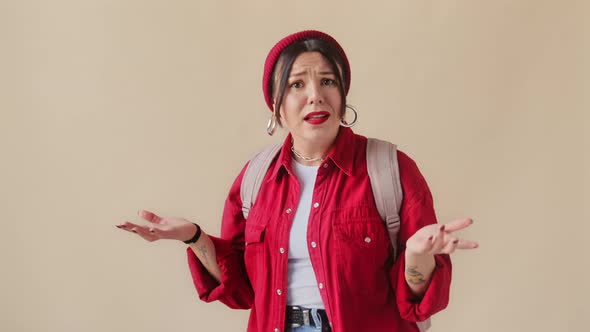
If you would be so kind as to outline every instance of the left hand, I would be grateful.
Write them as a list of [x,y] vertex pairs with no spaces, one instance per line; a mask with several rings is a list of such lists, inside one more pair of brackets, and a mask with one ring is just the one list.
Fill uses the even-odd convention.
[[480,245],[476,242],[456,237],[453,233],[457,231],[468,227],[473,223],[473,219],[460,219],[444,224],[432,224],[423,227],[408,239],[406,243],[406,253],[419,256],[423,255],[446,254],[451,254],[457,249],[475,249]]

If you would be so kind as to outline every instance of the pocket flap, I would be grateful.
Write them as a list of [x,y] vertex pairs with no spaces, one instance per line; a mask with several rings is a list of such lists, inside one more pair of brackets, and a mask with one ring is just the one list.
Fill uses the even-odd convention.
[[246,225],[245,234],[245,239],[246,245],[250,244],[251,243],[262,242],[264,238],[263,236],[265,228],[266,228],[265,225],[257,224],[248,224]]
[[339,224],[334,227],[335,237],[340,240],[363,247],[368,248],[374,247],[376,245],[380,245],[387,235],[384,224],[380,221],[368,220],[359,220],[352,222]]

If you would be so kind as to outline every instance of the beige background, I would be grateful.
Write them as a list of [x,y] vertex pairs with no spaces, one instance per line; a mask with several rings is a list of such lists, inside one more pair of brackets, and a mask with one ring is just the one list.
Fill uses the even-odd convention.
[[189,278],[183,244],[168,242],[149,244],[113,227],[124,219],[137,220],[135,210],[142,208],[199,221],[208,232],[218,234],[223,201],[234,176],[255,150],[283,136],[270,138],[263,132],[268,115],[260,87],[263,59],[274,42],[289,33],[307,28],[325,30],[342,43],[351,61],[353,78],[349,101],[361,111],[356,132],[396,142],[418,162],[434,193],[439,218],[442,223],[461,216],[473,216],[476,224],[463,235],[481,241],[479,251],[456,253],[452,296],[449,309],[435,316],[433,331],[583,331],[588,329],[588,262],[590,163],[589,156],[588,69],[588,7],[585,1],[522,1],[424,0],[345,3],[341,1],[80,1],[0,1],[0,194],[2,225],[0,236],[0,331],[244,331],[248,312],[231,310],[218,303],[200,303]]

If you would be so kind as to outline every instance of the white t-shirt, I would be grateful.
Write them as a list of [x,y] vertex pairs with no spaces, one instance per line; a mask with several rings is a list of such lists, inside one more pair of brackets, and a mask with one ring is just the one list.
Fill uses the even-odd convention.
[[293,170],[299,180],[300,186],[300,199],[294,217],[290,232],[288,258],[288,278],[287,305],[296,305],[311,308],[324,308],[314,271],[311,262],[307,244],[307,230],[312,200],[313,191],[319,166],[305,166],[293,160]]

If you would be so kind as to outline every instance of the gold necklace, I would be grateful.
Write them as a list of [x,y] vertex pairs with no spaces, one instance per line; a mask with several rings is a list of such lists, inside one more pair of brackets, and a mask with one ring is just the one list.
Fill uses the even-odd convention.
[[314,158],[306,157],[302,155],[294,149],[294,147],[292,144],[291,149],[292,153],[297,157],[305,161],[310,162],[314,162],[318,161],[322,162],[326,159],[321,157]]

